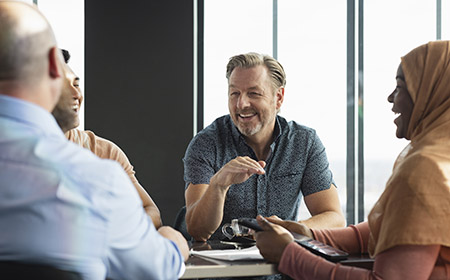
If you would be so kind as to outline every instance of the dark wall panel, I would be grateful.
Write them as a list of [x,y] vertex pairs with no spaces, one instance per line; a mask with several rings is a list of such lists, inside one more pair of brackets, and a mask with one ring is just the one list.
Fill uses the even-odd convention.
[[181,0],[149,1],[128,0],[124,1],[85,1],[86,54],[85,127],[97,134],[113,141],[123,149],[134,166],[138,180],[147,190],[160,209],[165,224],[172,224],[177,211],[184,203],[184,190],[182,158],[185,150],[192,136],[193,121],[193,6],[192,1]]

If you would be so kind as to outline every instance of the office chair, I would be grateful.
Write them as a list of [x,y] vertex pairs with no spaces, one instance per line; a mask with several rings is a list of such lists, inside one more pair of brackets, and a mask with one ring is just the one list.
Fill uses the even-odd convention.
[[185,239],[189,241],[192,239],[192,238],[187,231],[187,228],[185,218],[186,210],[186,206],[183,206],[178,212],[176,216],[173,228],[181,232]]
[[15,279],[20,280],[24,279],[37,280],[82,280],[82,277],[78,273],[74,272],[61,270],[47,265],[36,264],[16,262],[12,261],[0,261],[0,279]]

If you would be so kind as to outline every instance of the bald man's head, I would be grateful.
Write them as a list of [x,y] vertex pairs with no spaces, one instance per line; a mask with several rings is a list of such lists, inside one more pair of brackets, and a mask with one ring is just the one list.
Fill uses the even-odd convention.
[[46,18],[33,6],[23,2],[15,1],[4,1],[0,0],[0,94],[4,94],[37,104],[50,112],[54,107],[61,93],[62,82],[62,78],[64,74],[62,55],[57,47],[54,34]]
[[22,2],[8,1],[0,1],[0,81],[9,80],[34,80],[45,73],[45,70],[48,65],[47,59],[49,50],[57,44],[52,30],[49,24],[43,15],[31,5]]

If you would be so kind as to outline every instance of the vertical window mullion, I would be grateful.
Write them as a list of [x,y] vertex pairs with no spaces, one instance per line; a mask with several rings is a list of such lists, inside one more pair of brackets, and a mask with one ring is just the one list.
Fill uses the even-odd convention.
[[273,0],[273,35],[272,39],[273,47],[273,58],[278,59],[278,0]]
[[197,132],[203,129],[204,125],[204,17],[204,0],[193,0],[198,1],[197,4],[197,72],[197,118]]
[[441,36],[442,32],[441,28],[442,26],[442,4],[441,0],[436,0],[436,40],[441,40],[442,34]]
[[364,11],[363,6],[363,0],[359,0],[358,11],[358,79],[358,140],[357,144],[358,156],[358,222],[362,222],[364,219],[364,82],[364,54],[364,42],[363,37],[364,33],[363,24],[364,26],[363,15]]
[[355,115],[355,40],[355,0],[347,0],[347,157],[346,161],[347,193],[347,200],[346,204],[347,210],[347,224],[355,224]]

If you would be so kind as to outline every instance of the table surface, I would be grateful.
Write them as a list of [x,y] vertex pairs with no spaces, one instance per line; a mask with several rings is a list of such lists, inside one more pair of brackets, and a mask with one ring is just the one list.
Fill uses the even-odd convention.
[[[203,278],[228,277],[251,276],[260,276],[277,274],[276,265],[263,260],[225,261],[191,255],[186,262],[186,270],[184,274],[180,279]],[[217,249],[221,250],[228,249],[232,250],[236,248],[235,245],[223,243],[217,240],[204,242],[190,242],[189,244],[191,249],[198,251],[203,250]]]
[[[228,277],[258,276],[271,275],[279,273],[276,269],[277,265],[263,260],[233,261],[225,261],[206,258],[191,255],[186,262],[186,271],[180,279],[205,278]],[[189,244],[191,249],[196,250],[225,249],[234,249],[233,245],[219,243],[221,241],[209,241],[207,242],[192,242]],[[366,255],[361,255],[357,256],[351,256],[347,259],[340,262],[341,264],[371,269],[373,264],[373,259],[371,259]]]
[[184,274],[180,279],[203,278],[230,277],[253,276],[260,276],[277,274],[276,265],[263,261],[223,261],[203,258],[196,256],[191,256],[186,263],[186,270]]

